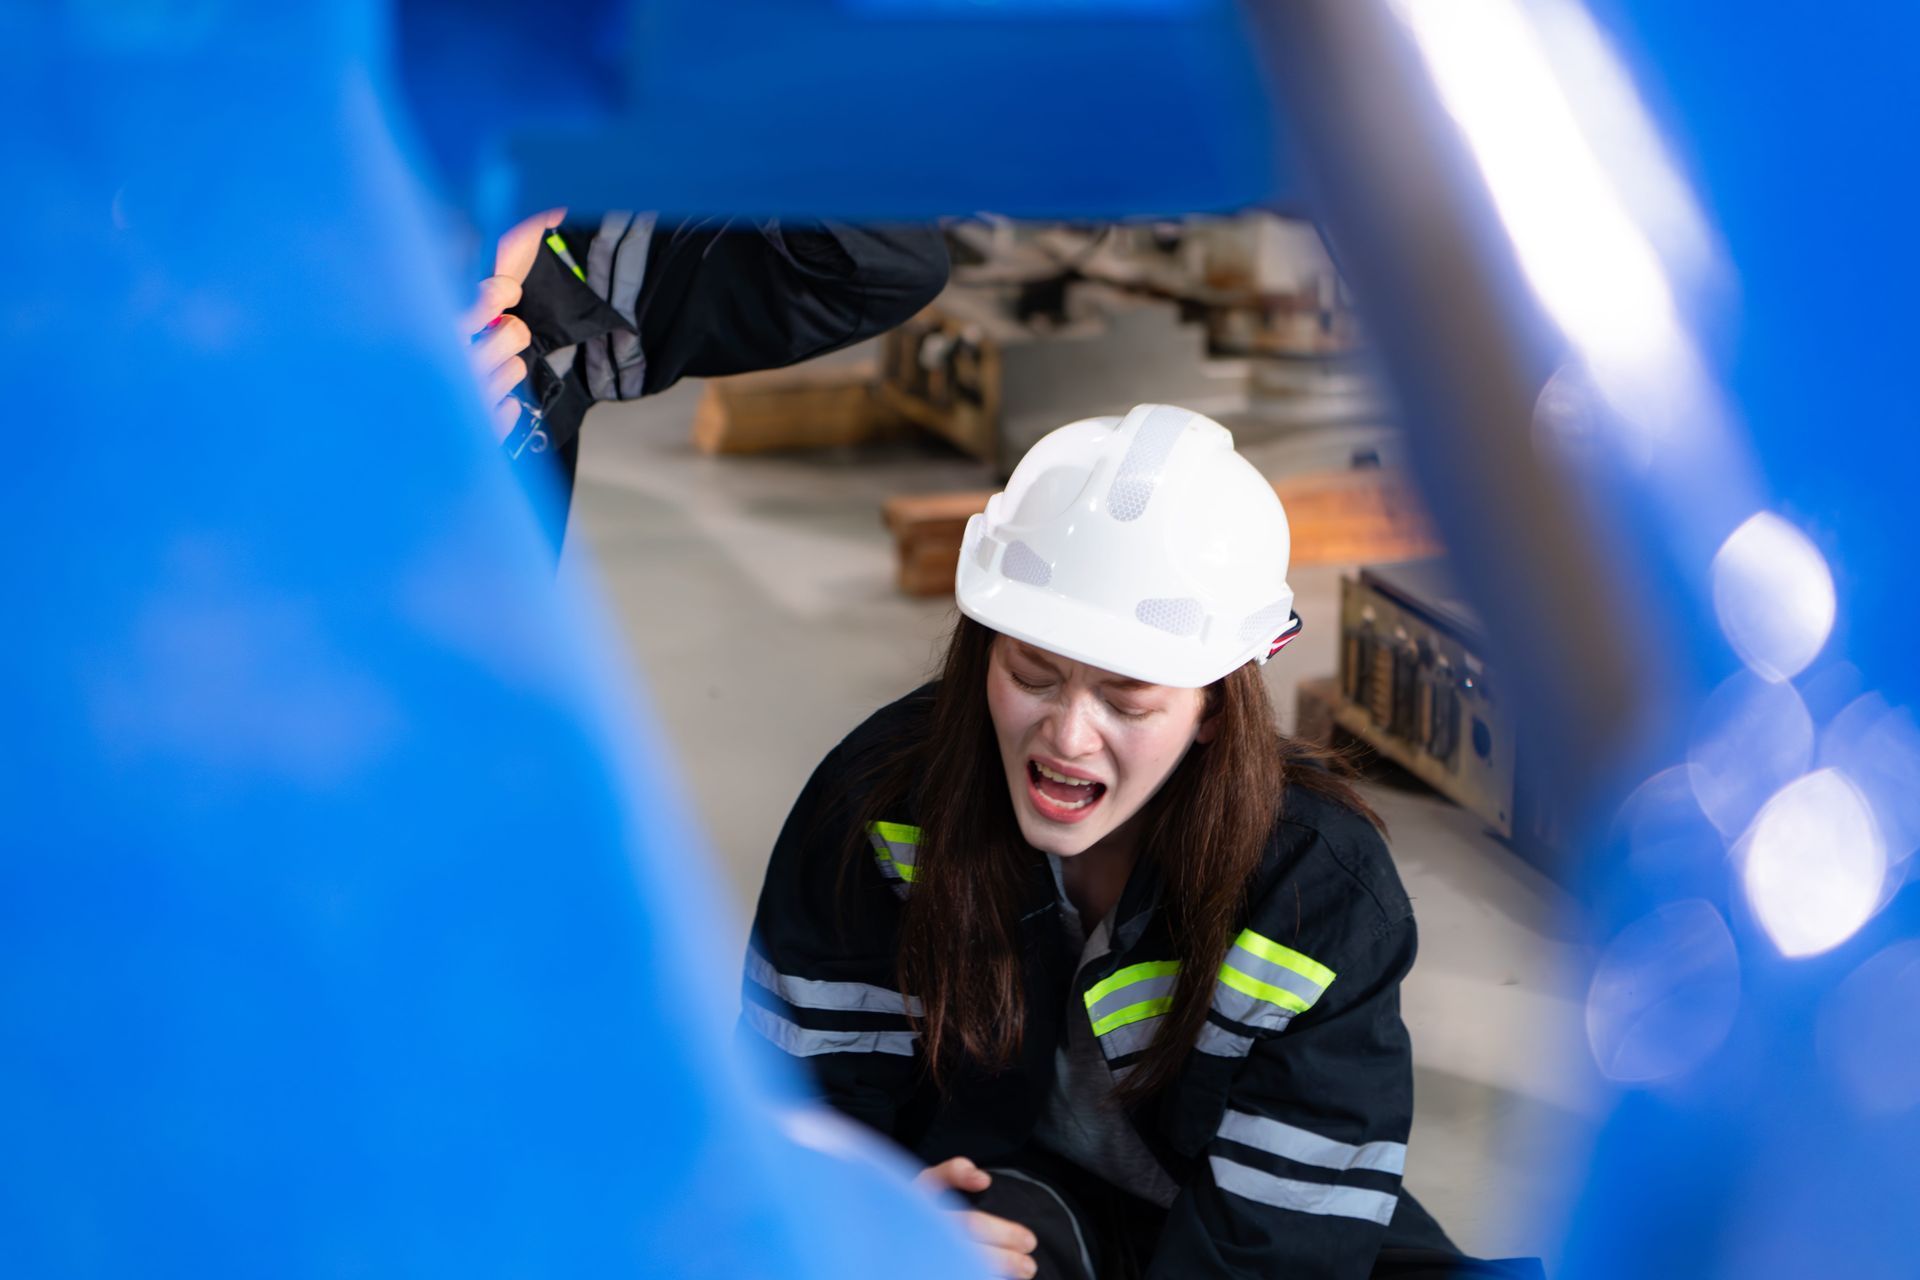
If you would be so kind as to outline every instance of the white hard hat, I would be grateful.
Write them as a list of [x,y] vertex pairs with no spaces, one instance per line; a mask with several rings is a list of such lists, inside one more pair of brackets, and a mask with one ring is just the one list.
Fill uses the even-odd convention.
[[1169,405],[1140,405],[1123,417],[1090,418],[1058,429],[1039,440],[1015,468],[1007,486],[967,526],[956,576],[956,601],[964,614],[993,629],[1045,650],[1138,680],[1176,687],[1204,687],[1251,660],[1263,662],[1298,630],[1287,573],[1290,545],[1287,516],[1271,485],[1234,448],[1230,431],[1205,416]]

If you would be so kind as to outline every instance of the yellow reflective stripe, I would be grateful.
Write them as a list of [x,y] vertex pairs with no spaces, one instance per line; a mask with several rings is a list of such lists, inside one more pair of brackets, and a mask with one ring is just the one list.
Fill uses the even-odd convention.
[[1237,944],[1253,954],[1301,975],[1324,988],[1332,984],[1336,976],[1333,971],[1303,954],[1247,929],[1242,931],[1236,940]]
[[917,868],[914,864],[900,862],[894,856],[888,842],[915,845],[918,841],[921,833],[919,828],[896,823],[882,822],[871,822],[867,824],[873,844],[876,860],[884,870],[889,869],[903,881],[910,884],[917,878]]
[[1271,985],[1250,977],[1228,965],[1223,965],[1219,976],[1222,983],[1249,996],[1278,1005],[1295,1013],[1304,1013],[1310,1006],[1309,1002],[1292,992]]
[[1139,963],[1122,968],[1088,990],[1084,998],[1086,1006],[1090,1009],[1101,999],[1119,988],[1141,980],[1177,973],[1180,965],[1178,960],[1165,960]]
[[1092,1028],[1096,1036],[1103,1035],[1119,1027],[1162,1014],[1171,1006],[1172,996],[1162,996],[1122,1008],[1093,1023]]
[[874,822],[869,824],[869,829],[887,840],[917,845],[921,839],[922,833],[920,828],[908,825],[888,822]]
[[585,273],[572,256],[566,243],[557,230],[549,233],[545,240],[546,245],[568,266],[578,279],[584,282],[586,278]]

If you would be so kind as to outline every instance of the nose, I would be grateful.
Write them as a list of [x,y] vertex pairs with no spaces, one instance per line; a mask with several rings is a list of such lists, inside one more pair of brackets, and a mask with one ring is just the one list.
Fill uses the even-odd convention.
[[1090,695],[1081,694],[1067,698],[1058,705],[1048,723],[1048,746],[1065,761],[1092,755],[1099,749],[1100,743]]

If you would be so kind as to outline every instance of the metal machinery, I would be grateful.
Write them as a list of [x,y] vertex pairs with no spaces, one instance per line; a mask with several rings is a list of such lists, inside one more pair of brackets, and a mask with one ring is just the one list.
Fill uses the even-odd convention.
[[1367,569],[1342,583],[1337,723],[1413,774],[1483,818],[1505,838],[1513,835],[1515,756],[1511,720],[1487,678],[1476,618],[1454,594],[1439,560]]
[[1516,748],[1516,715],[1502,683],[1490,675],[1480,620],[1460,595],[1442,559],[1434,558],[1368,568],[1342,582],[1340,647],[1333,719],[1339,728],[1481,818],[1500,836],[1549,873],[1558,871],[1553,826]]

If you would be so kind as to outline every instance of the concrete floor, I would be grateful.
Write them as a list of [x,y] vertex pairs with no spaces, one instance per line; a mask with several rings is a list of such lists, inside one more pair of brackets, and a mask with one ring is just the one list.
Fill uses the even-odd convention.
[[[953,613],[951,602],[907,600],[892,589],[892,546],[878,514],[891,493],[992,488],[985,467],[930,443],[808,454],[719,459],[698,455],[687,442],[697,383],[644,402],[596,408],[587,431],[569,546],[570,567],[599,575],[739,910],[729,941],[737,955],[771,843],[793,798],[820,757],[867,713],[924,680]],[[1535,1255],[1557,1262],[1557,1239],[1604,1091],[1586,1049],[1578,913],[1559,888],[1491,838],[1474,817],[1427,792],[1375,782],[1367,793],[1389,824],[1393,850],[1421,924],[1422,955],[1402,994],[1415,1047],[1418,1100],[1406,1182],[1466,1250],[1484,1256]],[[1268,672],[1284,725],[1292,725],[1294,681],[1333,672],[1339,568],[1307,567],[1293,577],[1306,632]],[[1267,474],[1341,466],[1356,443],[1393,454],[1391,434],[1347,428],[1298,432],[1244,447]]]

